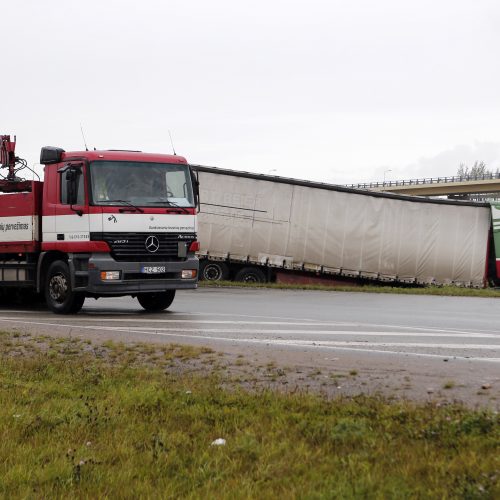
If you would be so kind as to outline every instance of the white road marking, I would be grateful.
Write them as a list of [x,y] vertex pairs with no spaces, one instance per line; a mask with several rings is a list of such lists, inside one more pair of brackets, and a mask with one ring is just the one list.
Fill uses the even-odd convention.
[[[301,327],[305,326],[326,327],[330,326],[335,327],[356,327],[358,330],[326,330],[274,329],[261,329],[251,328],[247,329],[207,328],[181,328],[172,326],[176,324],[205,324],[214,325],[219,324],[248,325],[248,321],[184,320],[132,319],[101,318],[87,318],[83,321],[131,323],[136,323],[134,327],[143,330],[163,330],[168,331],[173,329],[180,332],[201,332],[234,333],[265,334],[265,335],[282,334],[291,335],[295,334],[308,335],[348,335],[371,336],[407,336],[411,334],[403,331],[385,331],[360,330],[359,328],[381,327],[392,329],[398,328],[404,330],[410,330],[416,335],[423,337],[490,338],[500,338],[500,333],[489,331],[474,331],[418,327],[411,327],[354,323],[341,322],[323,323],[265,322],[253,322],[254,325],[296,326]],[[18,317],[0,317],[0,321],[19,321]],[[143,326],[138,324],[163,324],[164,328]],[[80,323],[75,323],[71,326],[76,328],[85,326]],[[44,318],[37,318],[44,321]]]
[[[470,330],[450,328],[442,328],[422,326],[421,327],[372,323],[346,322],[304,322],[298,320],[296,321],[254,321],[250,324],[257,325],[281,325],[304,326],[340,326],[360,328],[386,328],[415,331],[453,333],[466,334],[485,333],[500,336],[500,330]],[[240,324],[249,325],[249,321],[215,320],[202,320],[150,319],[142,319],[138,320],[134,319],[104,318],[100,319],[86,318],[85,321],[121,322],[160,323],[164,323],[168,324],[177,323],[210,324]]]
[[[289,321],[290,317],[255,315],[249,315],[237,313],[226,313],[204,312],[193,312],[189,311],[181,312],[168,311],[165,315],[169,317],[182,316],[205,316],[228,317],[255,318],[263,318],[267,320],[273,319]],[[140,307],[133,311],[104,309],[92,308],[84,308],[78,315],[87,317],[91,315],[93,316],[104,315],[125,315],[129,316],[134,315],[139,316],[143,311]],[[312,318],[295,318],[294,320],[299,322],[299,321],[322,322]],[[169,319],[157,320],[158,321],[169,321]]]
[[498,350],[500,353],[500,345],[494,344],[453,344],[429,343],[407,342],[379,342],[357,341],[322,341],[298,340],[272,339],[273,341],[285,344],[304,345],[313,343],[322,346],[361,346],[366,347],[370,346],[377,347],[407,347],[426,348],[449,349],[455,349],[453,348],[476,350],[480,349],[491,350]]
[[[108,318],[85,318],[85,321],[106,322],[123,322],[146,323],[159,323],[170,324],[175,323],[210,324],[236,324],[249,325],[248,321],[216,320],[192,320],[188,319],[184,320],[170,319],[165,320],[151,319],[130,319]],[[260,325],[285,325],[308,326],[356,326],[356,323],[342,322],[332,322],[328,323],[312,322],[296,322],[290,321],[286,322],[268,321],[254,321],[249,324]],[[77,320],[80,318],[74,318]]]
[[[355,352],[361,352],[426,357],[448,358],[453,356],[429,353],[384,350],[379,347],[403,348],[407,347],[432,348],[483,350],[499,350],[499,345],[457,344],[394,343],[353,341],[349,342],[327,341],[318,342],[303,340],[290,340],[270,338],[259,339],[226,337],[207,335],[179,333],[176,329],[170,333],[157,331],[146,330],[136,327],[135,329],[111,326],[82,326],[75,327],[79,329],[123,333],[133,333],[178,338],[185,338],[199,340],[213,340],[225,342],[276,345],[290,347],[334,349]],[[10,318],[0,318],[0,321],[8,321],[19,324],[44,326],[59,327],[74,329],[75,325],[17,320]],[[500,358],[484,357],[456,356],[452,358],[477,361],[500,362]],[[202,333],[202,330],[195,330]]]
[[[326,327],[331,326],[336,327],[340,326],[362,328],[382,328],[408,330],[416,332],[429,333],[433,332],[440,333],[461,334],[465,336],[475,336],[479,334],[487,334],[500,337],[500,331],[492,330],[469,330],[448,328],[418,327],[399,325],[393,325],[370,323],[348,322],[313,322],[309,321],[305,322],[299,320],[297,321],[254,321],[250,324],[257,325],[261,325],[310,326]],[[249,321],[227,320],[209,320],[175,319],[171,318],[165,319],[133,318],[99,318],[83,317],[80,315],[73,318],[75,322],[82,321],[129,323],[140,323],[161,324],[170,325],[179,323],[198,324],[240,324],[249,325]],[[42,320],[54,316],[50,313],[37,319]],[[3,317],[2,319],[6,320],[10,319],[15,320],[19,317]],[[265,333],[265,330],[252,330],[259,333]],[[75,323],[74,326],[79,326],[79,323]],[[388,332],[380,332],[384,334],[388,334]],[[301,333],[298,329],[296,332]]]
[[[325,335],[329,336],[344,335],[357,336],[355,337],[370,336],[382,337],[389,336],[397,336],[406,337],[411,335],[421,337],[440,337],[463,338],[489,338],[500,339],[500,334],[452,333],[444,333],[422,332],[418,333],[398,332],[392,332],[380,331],[380,332],[356,330],[294,330],[274,329],[270,330],[258,329],[239,329],[209,328],[183,328],[171,327],[167,328],[155,327],[143,327],[138,325],[134,328],[138,328],[142,331],[169,331],[184,332],[225,333],[248,334],[281,335],[283,334],[290,335],[298,334],[303,335]],[[126,327],[107,327],[121,330]]]

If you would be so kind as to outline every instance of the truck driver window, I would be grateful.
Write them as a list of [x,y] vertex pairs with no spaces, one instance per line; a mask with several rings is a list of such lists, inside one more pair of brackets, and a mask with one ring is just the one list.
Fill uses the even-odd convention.
[[92,198],[94,204],[99,205],[128,202],[138,206],[165,206],[174,205],[184,207],[194,207],[194,199],[189,168],[186,164],[170,164],[139,162],[113,161],[93,161],[90,166]]
[[[83,172],[80,169],[75,170],[76,174],[76,178],[77,200],[76,205],[84,205],[85,201],[84,178]],[[60,174],[60,202],[63,204],[69,204],[67,187],[66,172]]]

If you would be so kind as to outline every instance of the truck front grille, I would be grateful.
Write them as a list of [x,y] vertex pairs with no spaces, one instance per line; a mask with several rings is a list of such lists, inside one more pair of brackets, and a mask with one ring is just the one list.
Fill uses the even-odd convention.
[[189,247],[192,241],[196,240],[196,234],[174,233],[122,233],[107,232],[103,233],[90,233],[90,239],[94,241],[103,241],[107,242],[111,249],[111,254],[114,259],[118,261],[164,262],[185,260],[185,257],[179,257],[179,243],[184,243]]

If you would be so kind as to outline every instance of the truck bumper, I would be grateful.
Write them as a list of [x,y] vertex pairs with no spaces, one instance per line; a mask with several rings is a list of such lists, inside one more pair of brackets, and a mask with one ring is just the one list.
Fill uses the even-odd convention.
[[[93,253],[88,260],[88,270],[79,270],[77,261],[70,262],[74,279],[73,290],[82,291],[94,296],[119,295],[131,295],[148,292],[157,292],[172,289],[192,289],[197,288],[199,263],[195,256],[188,256],[186,260],[175,262],[130,262],[116,261],[109,254]],[[117,271],[121,274],[119,279],[103,280],[100,273],[104,271]],[[182,278],[182,270],[196,270],[195,278]],[[157,270],[163,268],[161,273],[146,273],[142,271],[145,266]]]

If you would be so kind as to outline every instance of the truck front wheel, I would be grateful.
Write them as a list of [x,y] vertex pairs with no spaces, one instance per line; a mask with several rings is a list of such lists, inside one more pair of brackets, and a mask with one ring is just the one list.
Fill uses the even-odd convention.
[[75,292],[71,289],[70,271],[67,263],[63,261],[54,261],[49,267],[45,282],[44,293],[47,305],[52,312],[59,314],[68,314],[77,313],[82,307],[85,300],[84,294]]
[[153,312],[158,312],[166,309],[170,306],[174,299],[175,295],[175,290],[168,290],[163,292],[149,293],[142,293],[136,296],[140,304],[146,311]]

